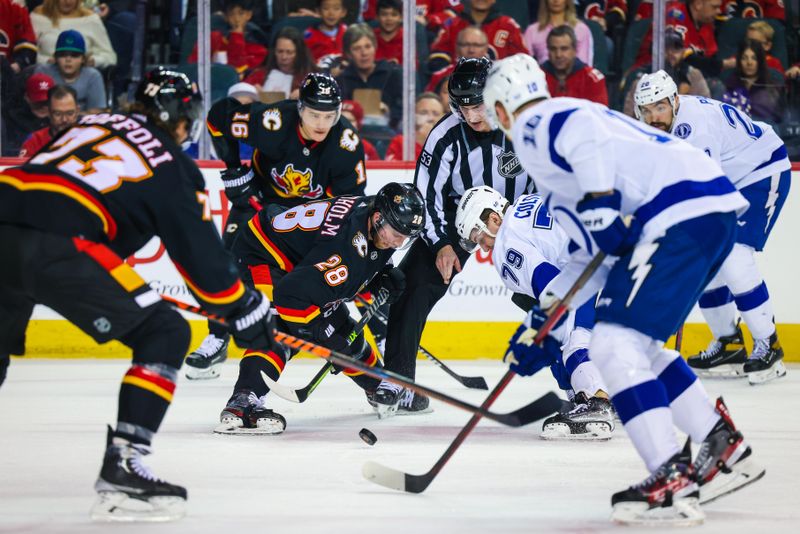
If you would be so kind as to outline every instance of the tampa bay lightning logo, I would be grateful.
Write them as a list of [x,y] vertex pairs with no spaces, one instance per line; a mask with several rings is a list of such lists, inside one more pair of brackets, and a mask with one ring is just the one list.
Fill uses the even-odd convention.
[[690,125],[686,123],[681,123],[676,126],[674,131],[674,135],[679,138],[684,139],[688,138],[692,131],[692,129]]

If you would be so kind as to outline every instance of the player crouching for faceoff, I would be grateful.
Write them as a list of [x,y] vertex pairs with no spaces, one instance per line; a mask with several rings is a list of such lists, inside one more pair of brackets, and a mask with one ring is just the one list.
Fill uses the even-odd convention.
[[[512,205],[497,191],[487,186],[479,186],[467,190],[460,201],[456,212],[455,225],[461,239],[461,247],[470,252],[478,247],[492,254],[492,262],[507,288],[516,293],[522,293],[539,301],[541,309],[549,306],[540,302],[548,300],[548,288],[554,283],[569,259],[569,238],[548,213],[541,196],[536,194],[520,196]],[[541,435],[543,439],[606,440],[611,438],[614,427],[614,415],[600,372],[588,356],[589,341],[594,320],[594,297],[590,299],[556,328],[543,347],[554,375],[562,388],[568,392],[574,404],[573,410],[552,416],[544,421]],[[520,328],[539,328],[546,318],[540,313],[531,313]]]
[[[722,377],[747,375],[750,384],[759,384],[784,376],[783,352],[777,337],[773,311],[766,284],[757,267],[753,254],[763,249],[780,213],[789,191],[791,166],[784,143],[768,124],[751,120],[748,116],[731,105],[708,98],[677,94],[676,83],[662,70],[644,75],[638,82],[634,96],[636,116],[643,122],[676,136],[703,150],[721,166],[726,175],[751,205],[738,219],[736,243],[717,274],[700,297],[699,306],[715,337],[706,350],[689,358],[688,363],[701,376]],[[753,351],[748,360],[741,329],[735,319],[737,308],[753,336]]]
[[[287,210],[273,204],[257,213],[237,237],[233,249],[249,282],[270,296],[279,315],[277,320],[279,329],[352,356],[371,366],[380,365],[377,356],[360,331],[350,343],[355,324],[344,304],[366,288],[371,291],[388,290],[390,303],[406,289],[403,272],[387,264],[395,250],[408,246],[424,228],[425,214],[422,196],[412,184],[388,183],[373,197],[337,197],[301,205]],[[264,407],[264,398],[268,391],[260,372],[276,382],[294,352],[264,347],[246,350],[240,364],[240,371],[233,393],[221,414],[216,432],[230,434],[279,434],[287,424],[283,416]],[[366,392],[369,401],[380,381],[355,370],[343,369],[344,373]]]
[[[520,54],[496,63],[487,80],[483,98],[493,118],[513,141],[518,157],[546,200],[547,209],[577,246],[552,293],[560,299],[600,250],[609,256],[576,296],[576,303],[601,290],[588,354],[600,370],[620,419],[650,473],[647,479],[612,496],[612,520],[628,524],[690,525],[703,523],[704,513],[699,506],[761,478],[765,471],[753,461],[752,450],[735,427],[721,398],[714,406],[694,373],[678,353],[664,348],[664,342],[675,332],[727,257],[735,241],[736,214],[748,205],[718,165],[700,150],[604,106],[581,99],[549,97],[545,75],[533,58]],[[521,331],[512,337],[510,347],[520,372],[533,373],[548,361],[543,349],[526,343],[532,331]],[[689,441],[681,448],[674,431],[673,424],[701,446],[693,462]],[[631,215],[630,225],[622,221]]]
[[134,361],[121,380],[117,428],[109,428],[104,459],[95,487],[100,497],[91,512],[92,519],[161,521],[181,518],[185,512],[186,490],[156,477],[142,462],[172,400],[181,364],[191,336],[187,323],[123,260],[157,235],[197,300],[209,311],[227,319],[233,337],[244,346],[272,346],[275,324],[269,301],[260,292],[246,288],[206,212],[203,175],[179,145],[202,130],[201,100],[195,86],[184,74],[156,68],[140,84],[129,114],[90,114],[34,155],[24,166],[0,172],[0,302],[0,355],[23,354],[25,329],[35,303],[50,306],[100,344],[116,339],[132,349]]

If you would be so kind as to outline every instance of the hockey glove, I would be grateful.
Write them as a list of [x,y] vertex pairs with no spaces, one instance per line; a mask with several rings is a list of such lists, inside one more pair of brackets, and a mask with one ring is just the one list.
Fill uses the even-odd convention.
[[254,173],[250,167],[244,165],[242,166],[225,170],[221,172],[221,176],[225,189],[226,195],[235,208],[245,209],[249,208],[249,197],[254,196],[260,200],[261,196],[257,186]]
[[623,256],[635,246],[641,233],[641,228],[634,218],[631,227],[626,226],[620,215],[621,194],[615,189],[612,194],[595,197],[588,193],[577,205],[577,209],[584,227],[590,232],[594,240],[600,249],[608,254],[615,256]]
[[0,354],[0,386],[2,385],[6,377],[7,371],[9,364],[10,357],[8,355],[4,355]]
[[379,293],[381,289],[388,291],[389,295],[387,303],[391,304],[399,298],[406,289],[406,280],[405,273],[401,270],[390,265],[385,265],[382,270],[377,273],[367,287],[369,291],[375,294]]
[[541,347],[533,342],[538,332],[522,323],[510,340],[509,345],[503,360],[508,364],[511,370],[522,376],[531,376],[543,368],[552,365],[557,359],[560,354],[560,344],[550,336],[546,337]]
[[276,321],[276,314],[269,300],[259,291],[248,289],[244,297],[246,303],[237,313],[227,318],[230,331],[236,343],[242,348],[267,349],[278,352],[283,350],[281,345],[275,341]]

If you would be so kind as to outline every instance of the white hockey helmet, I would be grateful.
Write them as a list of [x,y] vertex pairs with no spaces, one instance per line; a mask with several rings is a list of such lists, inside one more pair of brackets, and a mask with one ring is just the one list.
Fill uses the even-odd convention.
[[496,236],[489,231],[481,216],[485,209],[490,209],[497,213],[502,219],[505,210],[509,203],[501,193],[487,186],[479,186],[467,189],[459,202],[456,212],[455,223],[456,229],[460,237],[460,245],[470,253],[478,247],[477,237],[481,231],[492,237]]
[[634,110],[637,120],[644,121],[641,111],[641,106],[652,104],[660,101],[664,99],[668,99],[673,111],[673,119],[675,115],[675,97],[677,94],[677,86],[671,77],[664,70],[660,70],[651,74],[644,74],[639,80],[636,87],[634,95]]
[[528,54],[519,53],[494,63],[487,78],[484,90],[483,97],[490,123],[495,128],[501,128],[507,136],[511,137],[511,130],[501,127],[495,111],[495,104],[499,102],[510,115],[523,105],[531,101],[543,98],[550,98],[545,75],[534,58]]

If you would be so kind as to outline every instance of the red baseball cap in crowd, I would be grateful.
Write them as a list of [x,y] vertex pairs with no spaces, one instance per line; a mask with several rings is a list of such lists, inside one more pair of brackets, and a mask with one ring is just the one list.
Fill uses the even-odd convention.
[[31,103],[40,103],[48,100],[48,93],[50,89],[56,85],[52,77],[43,73],[35,73],[28,78],[26,82],[26,88],[25,93]]
[[342,100],[342,112],[347,112],[352,113],[355,119],[357,124],[355,124],[356,128],[360,128],[364,117],[364,112],[362,107],[359,102],[351,100]]

